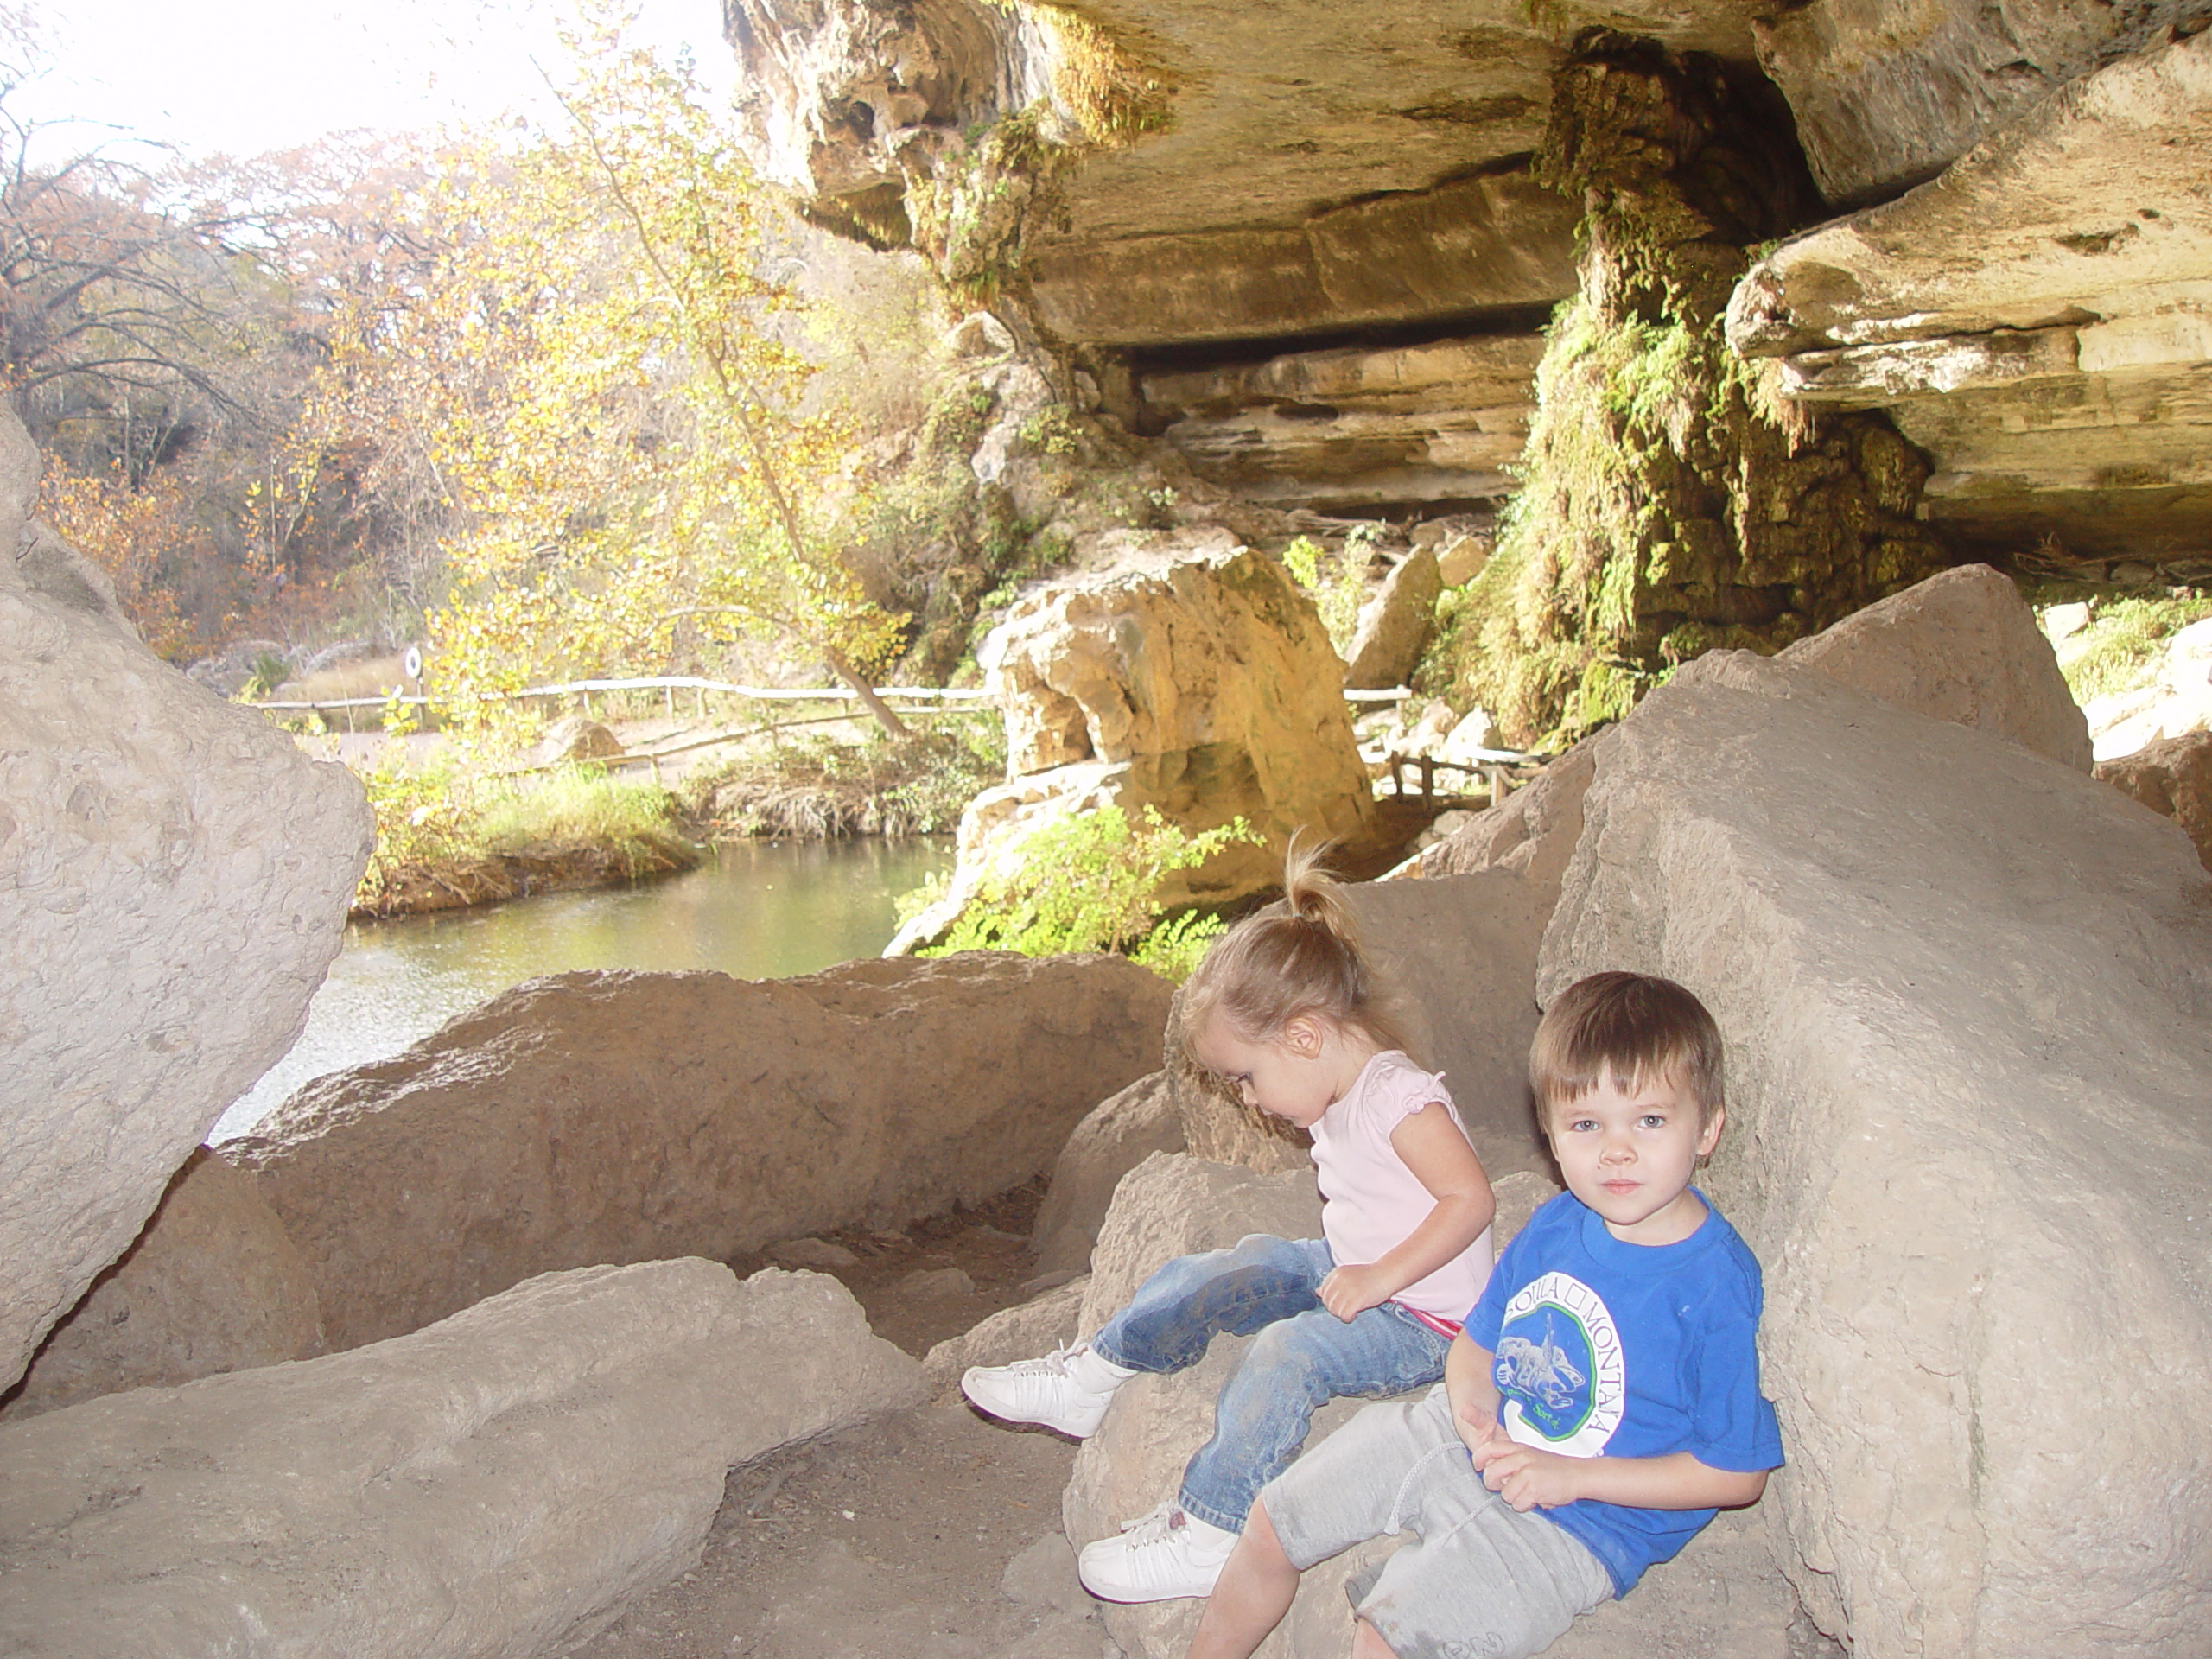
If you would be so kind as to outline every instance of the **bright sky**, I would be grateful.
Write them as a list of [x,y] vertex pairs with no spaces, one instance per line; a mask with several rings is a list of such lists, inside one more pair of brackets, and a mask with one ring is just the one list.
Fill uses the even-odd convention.
[[[299,145],[331,131],[358,128],[395,131],[496,114],[543,96],[531,57],[552,65],[559,0],[210,0],[198,6],[173,0],[29,0],[26,6],[54,68],[10,97],[9,109],[19,118],[89,119],[181,146],[187,153],[250,155]],[[731,49],[722,41],[720,0],[639,0],[639,39],[668,54],[688,43],[703,85],[724,96],[734,77]],[[103,137],[91,128],[73,129],[66,142],[73,150]]]

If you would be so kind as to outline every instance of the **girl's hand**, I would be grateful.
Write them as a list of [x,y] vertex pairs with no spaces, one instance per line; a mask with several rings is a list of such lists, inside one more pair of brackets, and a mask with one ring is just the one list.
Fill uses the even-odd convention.
[[1535,1507],[1554,1508],[1573,1502],[1581,1497],[1580,1480],[1591,1460],[1567,1457],[1512,1441],[1501,1425],[1495,1425],[1481,1444],[1470,1445],[1473,1464],[1489,1489],[1503,1497],[1516,1511],[1524,1513]]
[[1388,1300],[1398,1287],[1376,1264],[1334,1268],[1319,1284],[1317,1294],[1324,1306],[1341,1320],[1349,1323],[1359,1313]]

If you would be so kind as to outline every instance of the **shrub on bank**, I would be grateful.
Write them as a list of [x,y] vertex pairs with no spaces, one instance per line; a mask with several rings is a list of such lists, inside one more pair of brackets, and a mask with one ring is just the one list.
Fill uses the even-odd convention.
[[675,827],[675,798],[656,785],[617,779],[591,766],[566,766],[541,772],[484,776],[467,773],[445,760],[412,766],[395,744],[361,778],[377,818],[377,843],[353,903],[355,915],[384,916],[493,902],[538,892],[639,878],[693,868],[700,853]]
[[950,832],[973,796],[1004,779],[1004,728],[994,713],[988,720],[963,720],[893,740],[873,730],[858,741],[816,736],[784,743],[686,780],[682,798],[685,817],[717,838],[749,837],[838,839],[863,835],[900,836]]
[[[1214,830],[1192,834],[1147,804],[1135,823],[1117,805],[1052,823],[1027,840],[1014,873],[984,879],[941,944],[918,954],[935,957],[968,950],[1010,950],[1033,957],[1109,950],[1124,953],[1156,973],[1178,982],[1189,976],[1224,925],[1218,916],[1192,912],[1166,919],[1156,893],[1167,874],[1195,868],[1232,843],[1258,844],[1263,838],[1240,817]],[[902,917],[918,914],[941,890],[926,887],[900,900]]]

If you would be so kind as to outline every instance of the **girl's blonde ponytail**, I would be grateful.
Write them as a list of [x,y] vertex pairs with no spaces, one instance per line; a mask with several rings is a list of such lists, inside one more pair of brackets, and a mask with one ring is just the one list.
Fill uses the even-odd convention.
[[1223,1019],[1247,1041],[1271,1041],[1292,1020],[1306,1014],[1363,1033],[1380,1048],[1404,1048],[1405,1043],[1387,991],[1381,986],[1361,946],[1356,922],[1340,885],[1322,865],[1329,843],[1307,841],[1302,831],[1293,836],[1286,855],[1284,912],[1271,910],[1243,920],[1218,940],[1184,988],[1180,1037],[1186,1054],[1210,1020]]

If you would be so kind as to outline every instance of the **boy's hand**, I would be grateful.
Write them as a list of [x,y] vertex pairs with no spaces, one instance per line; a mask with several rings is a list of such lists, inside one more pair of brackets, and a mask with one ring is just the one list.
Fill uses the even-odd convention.
[[1317,1293],[1324,1306],[1342,1321],[1350,1322],[1361,1313],[1388,1300],[1397,1288],[1375,1264],[1335,1268],[1322,1280]]
[[1485,1452],[1491,1455],[1512,1444],[1501,1424],[1497,1422],[1494,1406],[1487,1406],[1477,1402],[1468,1402],[1463,1406],[1455,1402],[1452,1415],[1454,1427],[1474,1457],[1477,1471],[1481,1470]]
[[1490,1490],[1499,1494],[1517,1511],[1525,1513],[1533,1508],[1560,1507],[1580,1497],[1580,1478],[1586,1472],[1589,1461],[1537,1449],[1510,1440],[1501,1425],[1493,1424],[1491,1433],[1482,1444],[1470,1444],[1473,1464]]

